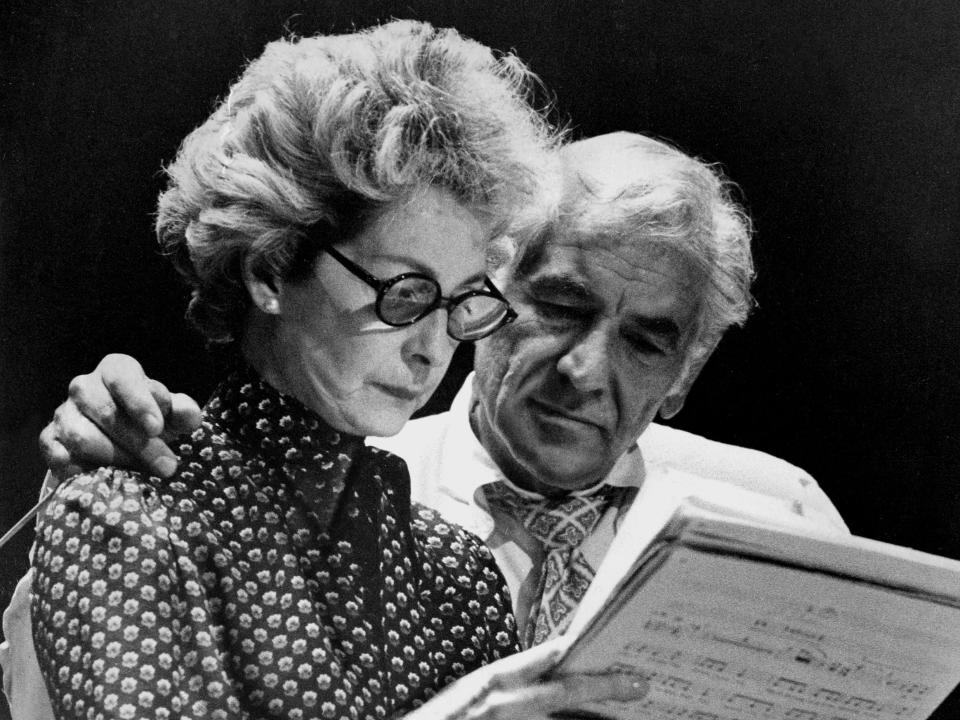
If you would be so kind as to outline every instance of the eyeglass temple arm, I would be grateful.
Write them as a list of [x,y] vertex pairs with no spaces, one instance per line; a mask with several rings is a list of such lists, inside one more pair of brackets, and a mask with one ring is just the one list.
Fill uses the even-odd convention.
[[490,292],[505,303],[507,307],[507,313],[504,320],[504,325],[513,322],[518,316],[517,312],[512,306],[509,301],[496,286],[488,276],[485,276],[485,284]]
[[384,285],[384,281],[374,276],[332,247],[333,246],[326,245],[321,249],[335,259],[349,271],[362,280],[371,287],[379,292]]

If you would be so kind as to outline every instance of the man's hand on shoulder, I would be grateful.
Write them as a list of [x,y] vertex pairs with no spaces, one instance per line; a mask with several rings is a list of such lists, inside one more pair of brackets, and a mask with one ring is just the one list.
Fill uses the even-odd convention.
[[40,434],[40,449],[50,469],[60,477],[72,475],[84,468],[112,465],[134,469],[147,469],[152,473],[166,477],[176,470],[178,458],[164,441],[195,428],[200,424],[200,408],[190,397],[181,393],[172,393],[161,383],[147,378],[140,364],[132,356],[112,354],[105,357],[92,373],[75,377],[70,383],[68,399],[57,408],[53,419]]

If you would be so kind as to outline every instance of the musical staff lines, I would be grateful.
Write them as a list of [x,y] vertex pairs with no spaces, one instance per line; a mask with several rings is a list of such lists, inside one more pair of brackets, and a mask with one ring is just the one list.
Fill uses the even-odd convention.
[[[734,662],[705,654],[646,642],[629,644],[618,667],[636,672],[639,668],[651,685],[651,718],[694,720],[691,711],[682,711],[681,705],[699,704],[714,707],[718,706],[730,711],[729,720],[759,719],[766,720],[855,720],[891,717],[907,720],[914,715],[916,695],[930,690],[926,685],[888,679],[887,698],[869,697],[862,693],[844,692],[833,687],[750,664]],[[803,670],[816,665],[825,676],[849,677],[846,667],[816,657],[813,653],[793,651],[792,662]],[[676,627],[656,620],[644,629],[675,635]],[[698,720],[711,717],[708,711],[701,711]],[[778,659],[789,662],[791,658],[780,653]],[[715,715],[718,720],[728,720],[725,715]],[[745,647],[754,647],[753,643],[740,643]]]

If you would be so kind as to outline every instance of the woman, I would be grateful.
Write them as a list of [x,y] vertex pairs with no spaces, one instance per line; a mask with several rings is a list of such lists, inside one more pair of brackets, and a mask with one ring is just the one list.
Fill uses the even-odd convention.
[[105,467],[65,482],[40,517],[34,556],[33,640],[56,718],[385,717],[417,706],[450,681],[517,648],[503,581],[483,544],[422,508],[411,509],[403,461],[365,445],[362,436],[394,434],[438,385],[457,343],[482,338],[512,318],[509,306],[484,275],[486,243],[518,202],[528,201],[551,139],[542,119],[523,100],[527,77],[522,66],[460,36],[419,23],[397,22],[359,33],[271,43],[241,76],[211,118],[187,138],[169,169],[169,189],[159,198],[158,235],[194,288],[188,316],[234,359],[231,369],[206,406],[202,428],[180,442],[181,470],[169,481]]

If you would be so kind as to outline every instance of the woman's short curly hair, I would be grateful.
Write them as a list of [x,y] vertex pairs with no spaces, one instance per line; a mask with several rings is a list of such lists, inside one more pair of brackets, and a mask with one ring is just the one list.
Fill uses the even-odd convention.
[[396,21],[355,33],[279,40],[268,44],[262,56],[251,62],[207,121],[185,139],[175,160],[167,167],[168,189],[159,197],[157,225],[158,239],[194,288],[188,315],[212,343],[238,340],[251,302],[242,279],[245,264],[260,278],[296,279],[311,270],[318,251],[317,228],[325,241],[348,241],[379,206],[408,197],[417,188],[430,185],[450,191],[459,201],[479,207],[504,220],[536,190],[558,136],[530,102],[538,81],[516,56],[498,54],[450,29],[436,29],[422,22]]

